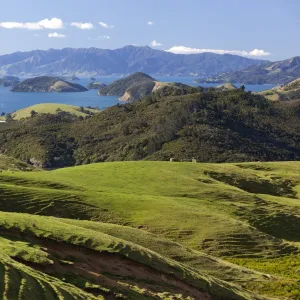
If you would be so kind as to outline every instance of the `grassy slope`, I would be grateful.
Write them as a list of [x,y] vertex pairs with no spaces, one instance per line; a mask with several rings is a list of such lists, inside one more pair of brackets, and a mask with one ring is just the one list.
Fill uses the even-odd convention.
[[[43,104],[39,104],[24,108],[17,111],[12,114],[14,115],[12,115],[15,120],[19,120],[23,118],[26,118],[31,116],[31,111],[33,110],[38,113],[40,114],[42,113],[46,113],[55,114],[57,109],[60,109],[65,112],[68,112],[77,116],[87,116],[87,113],[83,112],[80,112],[79,107],[71,105],[62,104],[56,103],[41,103]],[[92,113],[99,113],[99,111],[94,109],[85,108],[86,111],[90,111]]]
[[300,78],[299,78],[295,80],[286,85],[276,87],[272,89],[260,92],[259,94],[263,95],[263,96],[272,101],[276,101],[283,100],[287,101],[290,100],[296,100],[300,99]]
[[[176,286],[170,287],[171,282],[184,286],[183,282],[187,284],[185,290],[181,291],[187,296],[192,294],[192,290],[201,297],[196,299],[207,299],[200,293],[207,292],[215,299],[259,299],[233,285],[232,285],[203,274],[192,268],[179,263],[141,246],[104,233],[99,230],[77,226],[75,222],[67,222],[55,218],[9,213],[0,213],[0,228],[3,236],[0,240],[0,244],[3,250],[0,260],[5,267],[9,264],[9,259],[13,258],[27,265],[31,265],[34,270],[45,269],[49,273],[59,278],[59,273],[66,277],[71,275],[75,277],[77,267],[84,268],[80,256],[68,257],[68,261],[63,260],[63,256],[54,256],[63,251],[70,254],[76,252],[66,252],[65,248],[69,245],[81,247],[80,253],[86,253],[91,261],[94,256],[99,260],[109,257],[113,262],[122,260],[126,267],[133,266],[130,275],[113,278],[117,275],[103,272],[102,276],[107,278],[105,289],[111,289],[128,295],[132,299],[148,299],[144,295],[157,292],[151,296],[155,299],[161,293],[167,292],[171,295]],[[159,274],[161,282],[155,282],[153,274],[150,289],[145,289],[142,282],[136,282],[139,278],[135,278],[135,268],[141,269],[143,265],[142,274],[150,271]],[[88,281],[88,277],[81,274],[85,285],[96,285],[101,281]],[[127,289],[133,281],[137,284],[131,294]],[[68,268],[64,273],[60,270],[65,263],[74,269]],[[12,293],[20,293],[20,289],[13,287]],[[115,287],[117,283],[121,284],[124,288],[120,290]],[[65,283],[58,281],[58,285],[62,290]],[[56,267],[55,272],[51,271],[58,263],[61,268]],[[83,284],[73,280],[78,287]],[[4,286],[4,293],[8,292],[8,288]],[[41,295],[37,295],[35,299],[40,299]],[[174,299],[186,299],[182,296]],[[72,287],[76,295],[76,287]],[[161,278],[162,273],[167,279]],[[111,266],[110,272],[115,271]],[[32,274],[36,281],[36,274]],[[53,248],[57,249],[52,254]],[[90,296],[86,299],[94,299]],[[161,299],[169,299],[162,296]],[[94,250],[88,253],[87,250]],[[50,278],[45,277],[45,281]],[[120,227],[120,231],[124,230]]]
[[[289,257],[291,261],[298,260],[297,249],[300,237],[299,228],[300,209],[298,195],[300,188],[299,163],[293,163],[205,164],[148,162],[129,162],[125,163],[105,163],[62,169],[50,172],[38,172],[20,173],[2,172],[0,188],[2,195],[1,204],[2,210],[41,214],[74,219],[82,219],[129,225],[177,242],[196,251],[189,257],[187,248],[181,248],[182,254],[175,255],[177,245],[163,246],[163,243],[149,242],[148,235],[143,238],[140,232],[120,232],[119,227],[98,223],[80,222],[80,227],[88,228],[106,233],[138,244],[204,272],[217,276],[222,279],[235,282],[270,295],[282,295],[282,279],[290,291],[284,291],[284,296],[296,294],[295,278],[290,277],[288,273],[272,271],[271,275],[287,277],[283,279],[275,277],[270,279],[251,271],[245,272],[236,267],[226,265],[223,261],[213,260],[214,269],[208,262],[209,258],[200,251],[219,256],[242,265],[248,265],[261,271],[269,272],[270,268],[264,269],[260,260],[279,261]],[[78,221],[64,220],[68,225]],[[260,281],[260,287],[255,286],[256,281]]]

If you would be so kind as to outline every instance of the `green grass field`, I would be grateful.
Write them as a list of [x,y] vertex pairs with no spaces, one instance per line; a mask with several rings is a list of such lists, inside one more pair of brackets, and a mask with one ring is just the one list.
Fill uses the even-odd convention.
[[[0,211],[0,229],[5,258],[16,272],[24,266],[25,274],[29,272],[35,281],[40,271],[47,274],[43,282],[45,292],[54,293],[48,285],[52,277],[61,294],[68,293],[88,293],[90,298],[102,296],[106,299],[117,299],[118,295],[130,299],[206,299],[203,293],[208,292],[212,299],[255,299],[261,297],[268,299],[300,299],[299,277],[300,207],[300,162],[264,163],[208,164],[159,162],[121,162],[94,164],[51,171],[35,170],[27,173],[11,167],[14,162],[4,156],[0,157]],[[111,264],[96,264],[100,261],[113,261],[121,269],[130,269],[130,276],[113,268]],[[93,264],[85,258],[90,255],[96,259]],[[7,287],[0,287],[0,291],[8,291]],[[65,288],[68,284],[72,286],[71,290]],[[30,289],[29,280],[25,287]],[[21,293],[16,288],[13,293]]]
[[83,117],[88,115],[87,111],[93,113],[91,114],[99,113],[99,110],[87,108],[84,108],[85,112],[81,112],[79,107],[71,105],[55,103],[41,103],[43,104],[38,104],[28,107],[19,110],[11,114],[14,120],[19,120],[25,118],[27,118],[31,116],[31,111],[34,111],[39,114],[45,113],[54,114],[56,113],[57,109],[59,109],[62,111],[67,112],[73,114],[77,116],[81,116]]

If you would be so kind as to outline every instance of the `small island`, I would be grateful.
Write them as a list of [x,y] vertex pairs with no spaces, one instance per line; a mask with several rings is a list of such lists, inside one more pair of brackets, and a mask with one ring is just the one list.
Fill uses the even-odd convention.
[[96,78],[95,77],[91,77],[90,80],[91,81],[96,81]]
[[37,77],[29,79],[27,79],[15,85],[11,90],[13,92],[83,92],[88,91],[88,89],[80,85],[75,83],[71,83],[60,78],[44,76],[40,76],[42,77]]
[[90,89],[98,89],[98,90],[106,87],[107,85],[101,82],[90,82],[92,83],[88,84],[87,88]]

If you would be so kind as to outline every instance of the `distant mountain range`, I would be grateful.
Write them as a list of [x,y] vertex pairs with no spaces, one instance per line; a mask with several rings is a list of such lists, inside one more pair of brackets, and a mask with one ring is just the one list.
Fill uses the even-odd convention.
[[219,75],[214,77],[202,78],[196,81],[199,83],[208,82],[216,83],[230,82],[234,83],[255,84],[286,84],[300,77],[300,56],[299,56],[281,61],[275,62],[268,62],[261,65],[251,66],[243,70],[235,71]]
[[154,75],[187,76],[191,75],[198,76],[212,76],[221,73],[245,69],[251,66],[255,66],[265,64],[265,60],[252,59],[235,55],[226,54],[222,55],[211,53],[191,54],[193,55],[174,54],[169,52],[153,49],[149,47],[141,47],[127,46],[120,49],[112,50],[92,48],[87,49],[83,48],[79,49],[67,48],[61,50],[51,49],[46,51],[38,50],[27,52],[18,52],[0,56],[0,75],[37,76],[47,75],[52,76],[64,76],[73,75],[86,77],[98,75],[110,75],[131,74],[137,72],[143,72]]

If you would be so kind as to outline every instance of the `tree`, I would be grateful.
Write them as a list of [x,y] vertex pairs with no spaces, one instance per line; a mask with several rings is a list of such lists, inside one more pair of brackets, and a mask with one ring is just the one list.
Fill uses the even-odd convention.
[[245,86],[243,85],[239,88],[242,89],[240,90],[244,92],[245,90]]
[[36,111],[32,110],[30,113],[31,117],[33,117],[37,115],[38,113]]
[[79,110],[80,112],[84,112],[84,107],[82,106],[80,106]]
[[1,115],[2,117],[5,116],[5,112],[2,112]]

